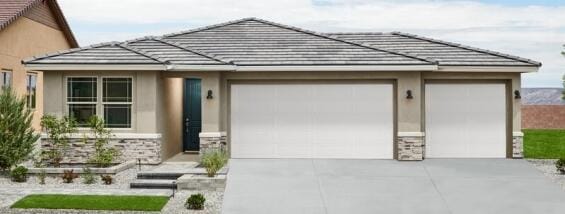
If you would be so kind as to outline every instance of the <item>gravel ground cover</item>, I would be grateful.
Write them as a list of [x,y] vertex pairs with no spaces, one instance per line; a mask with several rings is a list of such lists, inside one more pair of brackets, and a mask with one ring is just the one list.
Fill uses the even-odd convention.
[[555,164],[556,159],[528,159],[526,160],[530,163],[543,173],[543,174],[554,182],[559,184],[564,191],[565,189],[565,174],[563,174],[559,173],[556,169]]

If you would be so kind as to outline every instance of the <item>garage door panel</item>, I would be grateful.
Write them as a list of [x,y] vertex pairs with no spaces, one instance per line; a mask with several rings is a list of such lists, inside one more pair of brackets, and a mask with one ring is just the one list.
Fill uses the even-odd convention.
[[425,111],[426,117],[426,157],[443,157],[448,158],[459,157],[463,158],[484,157],[493,157],[504,158],[506,154],[506,96],[504,84],[426,84],[426,91]]
[[[393,97],[391,84],[263,84],[242,85],[236,84],[231,87],[232,99],[244,98],[248,100],[252,97],[256,99],[267,99],[275,105],[265,104],[258,106],[253,103],[246,103],[241,100],[232,100],[231,112],[231,141],[232,157],[237,158],[388,158],[392,158],[393,142]],[[260,139],[253,139],[253,135],[257,133],[256,128],[262,132],[272,132],[270,140],[266,134]],[[251,145],[267,144],[271,146],[263,146],[258,149],[262,151],[241,151],[245,150],[255,150]],[[257,114],[261,115],[261,119],[243,119],[253,117]],[[260,96],[255,96],[255,91],[261,91]]]

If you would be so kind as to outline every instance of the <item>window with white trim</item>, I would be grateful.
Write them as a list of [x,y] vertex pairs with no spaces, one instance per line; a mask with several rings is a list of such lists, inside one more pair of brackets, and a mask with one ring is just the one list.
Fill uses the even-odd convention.
[[33,73],[28,73],[26,77],[27,86],[26,87],[26,104],[28,108],[36,109],[36,102],[37,82],[37,74]]
[[[131,119],[133,99],[132,98],[132,77],[103,77],[99,79],[98,77],[67,77],[67,101],[69,116],[74,118],[77,122],[79,127],[83,127],[87,125],[88,119],[94,115],[104,118],[106,128],[131,128]],[[99,84],[102,90],[98,92]],[[102,111],[97,111],[99,106]]]
[[102,77],[103,91],[102,104],[103,108],[104,120],[107,128],[131,128],[131,118],[132,96],[132,78],[112,77]]
[[6,87],[10,87],[12,82],[12,71],[4,69],[0,70],[0,88]]
[[69,117],[74,118],[76,121],[78,126],[82,127],[86,126],[88,121],[91,116],[96,115],[97,99],[97,77],[69,77],[67,80],[67,101]]

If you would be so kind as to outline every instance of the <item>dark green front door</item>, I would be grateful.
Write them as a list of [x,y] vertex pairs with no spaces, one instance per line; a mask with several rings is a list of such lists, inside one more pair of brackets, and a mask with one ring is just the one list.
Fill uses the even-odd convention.
[[183,116],[183,151],[199,151],[199,134],[201,131],[201,79],[185,79],[184,85]]

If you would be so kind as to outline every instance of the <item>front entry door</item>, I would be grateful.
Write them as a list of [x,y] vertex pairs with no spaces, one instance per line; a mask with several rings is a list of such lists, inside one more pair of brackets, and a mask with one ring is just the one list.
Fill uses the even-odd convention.
[[184,86],[183,114],[183,151],[199,151],[199,134],[201,131],[201,79],[185,79]]

